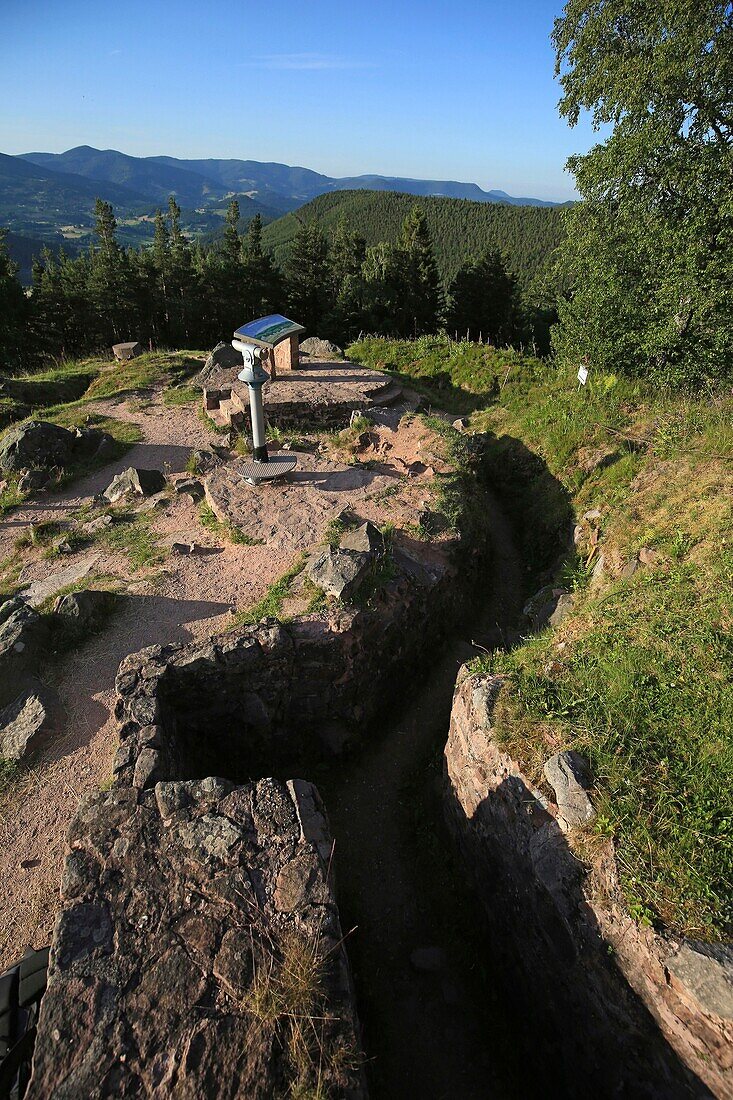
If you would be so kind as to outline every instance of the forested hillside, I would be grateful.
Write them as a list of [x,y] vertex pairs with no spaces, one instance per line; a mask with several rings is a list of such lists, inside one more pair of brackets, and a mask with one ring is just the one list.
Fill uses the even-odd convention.
[[[525,290],[537,274],[543,270],[550,255],[562,240],[562,214],[559,209],[492,204],[461,199],[422,197],[420,203],[429,227],[440,277],[444,284],[449,284],[467,258],[480,256],[484,251],[498,249],[505,253],[509,267],[517,277],[520,287]],[[412,195],[391,192],[346,191],[320,196],[308,204],[268,225],[263,232],[263,244],[279,265],[285,262],[301,224],[317,225],[331,240],[340,221],[345,220],[349,229],[365,239],[367,246],[396,241],[415,201]]]

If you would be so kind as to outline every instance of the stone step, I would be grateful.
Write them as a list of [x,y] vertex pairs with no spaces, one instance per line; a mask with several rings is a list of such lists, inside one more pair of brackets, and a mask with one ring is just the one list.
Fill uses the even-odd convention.
[[392,405],[396,403],[402,395],[402,386],[395,382],[390,381],[386,387],[370,398],[371,405],[375,406],[384,407]]

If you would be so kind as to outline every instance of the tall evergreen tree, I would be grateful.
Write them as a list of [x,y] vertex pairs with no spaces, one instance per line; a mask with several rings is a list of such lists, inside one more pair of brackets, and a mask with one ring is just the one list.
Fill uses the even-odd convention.
[[247,321],[284,307],[281,280],[270,256],[263,251],[262,242],[262,222],[260,214],[256,214],[249,224],[243,246],[243,320]]
[[131,337],[134,324],[134,291],[129,263],[117,240],[116,234],[117,224],[111,204],[98,198],[95,204],[95,233],[98,243],[92,252],[88,290],[93,319],[96,324],[94,336],[100,345]]
[[26,326],[28,315],[28,304],[22,287],[17,278],[18,266],[11,261],[6,242],[6,232],[0,229],[0,360],[5,371],[17,369],[28,350],[26,338]]
[[430,232],[424,211],[419,205],[415,205],[404,221],[398,245],[404,256],[405,267],[409,298],[406,307],[413,320],[413,335],[435,332],[439,324],[442,301],[440,282]]
[[449,289],[449,304],[446,321],[449,332],[457,332],[458,336],[476,340],[480,338],[495,345],[510,343],[514,337],[518,318],[518,304],[516,278],[507,271],[504,259],[498,251],[487,251],[480,258],[467,261],[459,270]]
[[315,225],[302,224],[295,237],[286,267],[288,307],[294,320],[304,325],[310,333],[317,334],[330,306],[330,287],[328,263],[328,247],[326,239],[319,227]]

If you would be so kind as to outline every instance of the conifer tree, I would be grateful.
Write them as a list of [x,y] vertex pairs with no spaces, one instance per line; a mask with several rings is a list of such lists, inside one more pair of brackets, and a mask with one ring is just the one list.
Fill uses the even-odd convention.
[[457,332],[459,338],[482,339],[495,345],[510,343],[514,337],[518,319],[518,303],[516,278],[507,271],[505,260],[498,251],[487,251],[480,258],[467,261],[459,270],[450,287],[446,322],[449,333]]
[[330,305],[330,285],[328,263],[328,247],[326,239],[319,227],[315,225],[302,224],[295,237],[286,267],[287,293],[290,313],[294,320],[304,325],[310,333],[317,335]]
[[285,307],[281,300],[283,296],[281,281],[271,257],[264,252],[262,246],[262,219],[258,212],[249,224],[242,249],[243,261],[242,269],[243,285],[243,320],[247,321]]
[[96,324],[94,335],[98,344],[105,344],[130,337],[134,322],[134,294],[129,263],[117,240],[116,233],[116,221],[111,204],[98,198],[95,204],[95,233],[98,243],[91,253],[91,268],[88,290],[93,319]]
[[412,317],[413,331],[404,335],[418,335],[436,331],[439,323],[442,301],[440,282],[430,232],[424,212],[420,205],[415,205],[404,221],[398,245],[404,257],[405,275],[408,290],[407,313]]
[[26,332],[26,325],[28,314],[28,305],[21,285],[17,278],[18,268],[10,257],[6,242],[6,232],[0,229],[0,360],[3,364],[3,369],[12,371],[20,366],[24,355],[27,351]]

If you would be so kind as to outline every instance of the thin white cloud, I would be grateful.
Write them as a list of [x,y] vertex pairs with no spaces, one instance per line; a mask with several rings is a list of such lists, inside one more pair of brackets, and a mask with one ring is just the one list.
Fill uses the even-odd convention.
[[360,61],[354,59],[318,53],[306,52],[298,53],[267,54],[256,57],[245,63],[249,67],[255,67],[276,70],[309,71],[340,70],[373,67],[373,63]]

